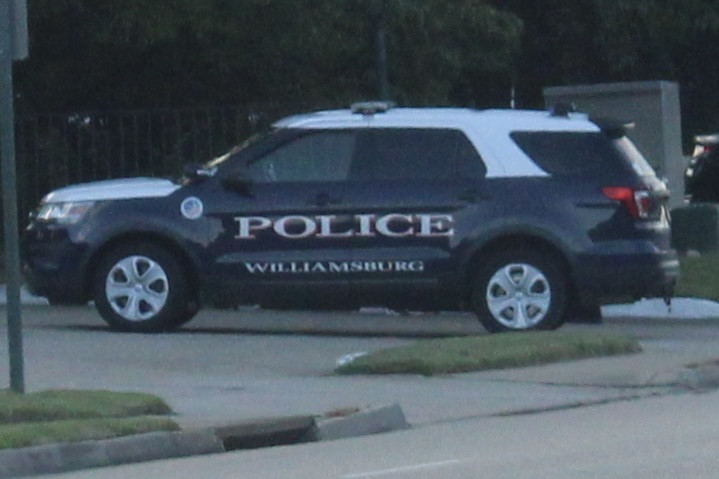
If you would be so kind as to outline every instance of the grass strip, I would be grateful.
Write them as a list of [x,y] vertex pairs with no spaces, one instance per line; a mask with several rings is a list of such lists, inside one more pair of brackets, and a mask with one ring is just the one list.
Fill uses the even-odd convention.
[[636,353],[641,351],[641,347],[637,341],[631,338],[607,334],[556,331],[546,332],[533,332],[425,340],[409,345],[375,351],[335,369],[337,374],[410,374],[435,375],[529,366],[569,360],[594,357]]
[[21,395],[3,389],[0,393],[0,424],[5,424],[73,419],[106,418],[157,415],[165,415],[172,412],[169,406],[160,398],[149,394],[129,392],[116,392],[100,390],[51,390]]
[[681,269],[681,277],[676,288],[675,296],[680,297],[703,298],[716,301],[719,301],[719,254],[714,253],[693,257],[684,257],[680,259]]
[[64,442],[74,442],[86,440],[98,440],[156,431],[174,431],[179,430],[179,426],[169,418],[159,417],[133,417],[129,418],[77,419],[19,424],[0,425],[0,449],[17,448]]

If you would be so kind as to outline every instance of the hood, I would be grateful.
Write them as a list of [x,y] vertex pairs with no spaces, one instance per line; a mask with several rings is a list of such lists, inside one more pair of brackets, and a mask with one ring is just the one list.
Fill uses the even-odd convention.
[[181,186],[165,179],[147,178],[130,178],[124,179],[107,180],[73,185],[52,191],[43,198],[44,203],[53,203],[73,201],[95,201],[168,196]]

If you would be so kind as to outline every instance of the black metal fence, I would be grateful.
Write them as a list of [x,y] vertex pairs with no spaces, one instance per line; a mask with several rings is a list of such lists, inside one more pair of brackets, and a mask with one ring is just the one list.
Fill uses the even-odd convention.
[[58,114],[19,115],[16,120],[16,147],[19,205],[21,223],[43,195],[53,189],[70,184],[104,179],[137,176],[179,176],[183,164],[190,162],[204,162],[224,152],[287,111],[277,106],[249,107],[231,107],[96,112],[81,112]]

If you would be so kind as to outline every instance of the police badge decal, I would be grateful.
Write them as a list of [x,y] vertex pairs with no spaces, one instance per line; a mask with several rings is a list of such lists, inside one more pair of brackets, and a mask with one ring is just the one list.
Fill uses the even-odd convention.
[[199,198],[195,197],[188,197],[181,202],[180,209],[181,213],[185,218],[193,220],[201,217],[203,213],[203,203]]

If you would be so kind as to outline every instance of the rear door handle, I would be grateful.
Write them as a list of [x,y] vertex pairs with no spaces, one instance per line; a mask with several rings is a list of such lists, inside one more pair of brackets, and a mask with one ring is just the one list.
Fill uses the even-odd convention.
[[458,198],[459,200],[464,201],[470,203],[475,203],[480,200],[484,200],[489,198],[489,196],[482,193],[479,189],[472,187],[465,189],[459,193]]

